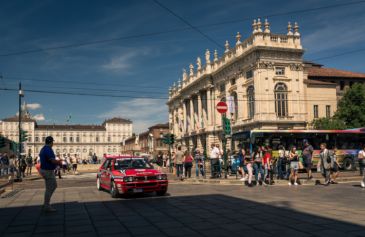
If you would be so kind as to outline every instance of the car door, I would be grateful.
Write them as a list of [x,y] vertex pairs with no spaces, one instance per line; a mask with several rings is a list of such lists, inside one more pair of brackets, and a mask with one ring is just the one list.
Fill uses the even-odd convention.
[[101,184],[105,186],[105,185],[109,185],[107,183],[107,176],[108,172],[107,167],[109,166],[110,160],[111,159],[107,159],[104,163],[102,167],[100,176],[101,180]]
[[104,178],[105,186],[111,187],[110,186],[112,175],[112,161],[113,160],[109,159],[107,165],[106,163],[105,174],[105,180]]

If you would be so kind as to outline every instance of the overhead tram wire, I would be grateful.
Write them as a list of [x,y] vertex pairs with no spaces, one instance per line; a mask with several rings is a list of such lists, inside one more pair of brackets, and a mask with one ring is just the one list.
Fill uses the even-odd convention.
[[211,37],[202,31],[198,28],[193,25],[188,21],[176,13],[171,9],[166,6],[158,1],[159,0],[153,0],[153,2],[159,6],[164,9],[171,14],[190,27],[191,28],[200,34],[209,41],[216,45],[220,48],[223,49],[224,47]]
[[[30,81],[48,82],[57,83],[67,83],[80,84],[85,85],[86,83],[92,85],[114,86],[119,86],[133,88],[130,84],[109,83],[105,83],[89,82],[82,81],[66,80],[52,80],[48,79],[30,78],[17,77],[9,76],[4,76],[5,79],[9,79],[15,81],[13,80],[19,81],[17,80]],[[166,87],[149,86],[139,85],[138,86],[139,88],[158,89],[166,89]]]
[[[47,47],[38,49],[32,49],[12,52],[0,54],[0,57],[4,57],[21,55],[28,54],[37,53],[54,50],[58,50],[72,48],[82,47],[90,45],[102,44],[116,41],[141,38],[154,36],[183,31],[190,30],[193,28],[189,27],[184,27],[182,28],[177,28],[163,31],[138,34],[118,37],[114,38],[82,42],[51,47]],[[269,17],[273,18],[285,15],[297,14],[315,11],[326,10],[326,9],[342,7],[352,5],[365,3],[365,0],[329,5],[321,7],[308,8],[299,10],[269,14],[262,14],[262,16]],[[256,17],[252,16],[253,17],[246,17],[246,18],[227,21],[223,21],[209,24],[197,25],[196,28],[203,28],[235,23],[248,21]]]
[[[117,98],[123,98],[140,99],[144,99],[163,100],[167,100],[170,98],[164,97],[157,97],[141,96],[119,95],[109,94],[105,94],[83,93],[78,92],[56,91],[51,91],[31,89],[24,89],[23,91],[30,93],[35,93],[52,94],[65,95],[86,96],[104,97]],[[319,100],[303,99],[289,99],[284,101],[305,102],[309,102],[311,101],[316,102]],[[16,92],[19,90],[15,88],[0,88],[1,91],[11,91]],[[253,101],[257,102],[259,101],[266,102],[271,102],[274,100],[272,99],[256,99]],[[321,100],[328,102],[333,101],[333,102],[338,100],[336,99],[332,99],[334,100]],[[236,101],[249,101],[246,99],[240,99]],[[364,100],[354,99],[350,101],[362,101]],[[207,101],[208,101],[208,99],[203,99]],[[215,99],[211,99],[209,100],[214,100]]]

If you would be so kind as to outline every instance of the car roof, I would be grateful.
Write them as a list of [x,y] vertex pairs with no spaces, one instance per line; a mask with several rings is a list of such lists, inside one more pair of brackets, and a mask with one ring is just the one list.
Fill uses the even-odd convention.
[[105,155],[104,158],[111,159],[121,159],[126,158],[130,159],[133,158],[131,159],[138,158],[144,158],[140,156],[123,155]]

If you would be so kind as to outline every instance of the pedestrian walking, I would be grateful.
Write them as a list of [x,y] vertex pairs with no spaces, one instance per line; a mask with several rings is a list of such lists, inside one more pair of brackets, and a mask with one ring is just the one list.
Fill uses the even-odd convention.
[[53,137],[49,136],[45,138],[45,145],[41,150],[39,155],[40,157],[40,167],[40,171],[45,181],[45,190],[43,210],[46,212],[53,212],[57,210],[52,207],[51,208],[50,201],[52,196],[57,187],[57,183],[55,177],[54,171],[57,165],[61,165],[61,162],[60,162],[55,159],[55,155],[52,148],[54,140]]
[[313,150],[314,150],[312,145],[309,144],[308,140],[304,139],[303,141],[304,145],[304,148],[302,154],[304,166],[305,170],[306,168],[307,174],[307,179],[309,180],[313,178],[312,175],[312,160]]
[[286,178],[286,172],[287,174],[286,165],[287,161],[285,148],[283,147],[285,146],[281,145],[279,146],[278,155],[279,155],[277,165],[277,171],[278,173],[276,178],[281,180]]
[[363,176],[363,180],[361,182],[361,187],[364,188],[365,188],[365,145],[363,145],[363,149],[359,151],[358,156],[360,172],[361,173],[359,174]]
[[184,154],[181,150],[181,146],[178,146],[177,151],[175,155],[176,169],[176,174],[178,178],[182,180],[183,178],[183,168]]
[[30,175],[28,176],[32,175],[33,159],[33,158],[30,153],[29,153],[26,159],[26,163],[27,167],[26,174],[27,176]]
[[269,146],[265,146],[264,148],[263,146],[263,152],[264,154],[262,162],[263,166],[264,172],[263,184],[266,186],[267,184],[271,184],[271,159],[272,161],[271,149]]
[[219,152],[218,159],[219,163],[218,161],[218,177],[221,178],[222,174],[223,161],[223,150],[221,149],[220,148],[219,144],[216,144],[216,148],[217,148]]
[[62,160],[59,154],[56,155],[56,159],[59,163],[59,166],[58,164],[55,170],[55,175],[56,175],[60,178],[58,179],[62,179],[61,173],[62,161]]
[[163,155],[161,151],[160,150],[156,158],[156,165],[158,166],[158,170],[161,171],[163,164]]
[[199,178],[200,173],[204,179],[205,176],[204,165],[204,157],[201,153],[200,150],[196,149],[195,154],[194,161],[195,159],[195,166],[196,178]]
[[242,176],[242,178],[240,180],[245,182],[247,179],[245,169],[247,169],[247,165],[246,167],[245,162],[246,152],[244,148],[240,146],[239,153],[238,151],[238,156],[239,170],[236,172],[240,172]]
[[292,147],[289,154],[290,170],[289,182],[288,185],[290,186],[292,185],[292,181],[294,181],[294,185],[297,186],[298,184],[297,180],[298,180],[299,159],[299,156],[295,146],[292,146]]
[[[253,154],[253,168],[255,175],[256,186],[261,185],[262,185],[264,177],[263,160],[262,148],[259,145],[255,150]],[[260,174],[260,179],[259,177]]]
[[330,184],[330,176],[331,160],[331,156],[326,144],[327,143],[322,143],[320,146],[321,150],[320,154],[320,158],[318,163],[318,167],[322,174],[325,179],[325,181],[324,185],[327,186]]
[[163,167],[166,168],[167,167],[167,163],[168,157],[166,153],[163,153]]
[[193,158],[191,155],[192,154],[188,151],[187,150],[184,160],[185,176],[187,178],[191,178],[191,174]]
[[220,152],[218,148],[213,144],[211,144],[210,160],[211,164],[211,178],[215,178],[219,177],[219,158]]
[[10,172],[10,166],[9,168],[10,163],[9,158],[7,154],[8,153],[4,153],[1,158],[2,170],[2,175],[9,174]]
[[27,165],[25,157],[23,155],[19,156],[21,157],[20,160],[20,176],[24,178],[25,176],[25,172],[27,168]]
[[71,156],[70,162],[71,160],[73,174],[75,175],[77,171],[78,162],[77,159],[76,155],[72,157]]
[[335,146],[332,152],[333,153],[332,156],[330,172],[331,174],[330,180],[331,179],[330,183],[333,184],[337,184],[336,180],[339,175],[339,164],[337,160],[337,154],[336,156],[337,150],[337,149]]
[[253,158],[252,160],[251,156],[247,156],[245,157],[244,158],[244,165],[246,166],[248,175],[248,186],[250,187],[254,186],[252,185],[253,169]]

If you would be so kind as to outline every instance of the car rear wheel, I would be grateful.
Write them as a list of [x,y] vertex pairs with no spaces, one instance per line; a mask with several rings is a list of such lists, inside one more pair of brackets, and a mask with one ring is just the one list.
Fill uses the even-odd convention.
[[156,194],[159,196],[164,196],[166,194],[167,190],[159,190],[161,191],[156,191]]
[[353,169],[353,164],[352,159],[348,158],[345,158],[343,162],[343,166],[342,166],[344,170],[349,171]]
[[98,190],[100,190],[98,191],[102,190],[101,186],[100,177],[97,177],[96,185]]
[[110,187],[110,193],[112,198],[117,198],[119,197],[119,193],[115,183],[116,182],[112,181]]

